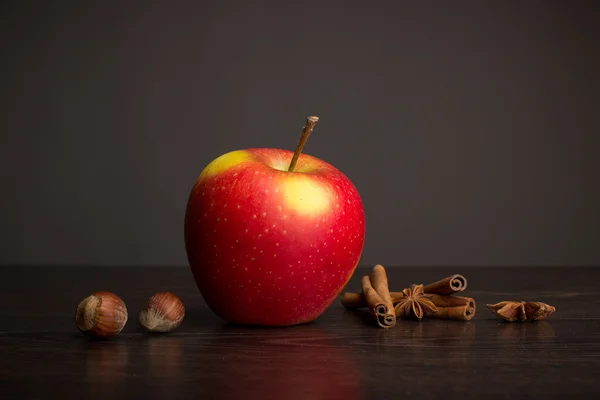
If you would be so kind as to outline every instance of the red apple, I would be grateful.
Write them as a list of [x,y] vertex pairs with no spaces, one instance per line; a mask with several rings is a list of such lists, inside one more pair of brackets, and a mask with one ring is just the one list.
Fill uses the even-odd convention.
[[207,304],[214,313],[224,320],[240,324],[275,326],[293,325],[313,321],[331,304],[352,276],[362,253],[365,233],[365,219],[363,205],[357,189],[345,175],[329,163],[300,152],[317,119],[309,116],[296,152],[281,149],[257,148],[233,151],[220,156],[207,165],[196,180],[189,197],[185,217],[185,244],[189,263],[198,287]]

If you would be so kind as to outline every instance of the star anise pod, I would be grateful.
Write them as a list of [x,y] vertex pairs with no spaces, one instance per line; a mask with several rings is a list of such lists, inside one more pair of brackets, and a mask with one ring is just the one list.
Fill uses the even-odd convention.
[[431,312],[437,312],[437,309],[433,302],[424,294],[423,284],[418,285],[411,285],[411,287],[403,289],[399,297],[394,298],[396,318],[414,318],[421,320],[426,313]]
[[543,320],[551,314],[555,312],[556,308],[545,303],[537,302],[511,301],[504,301],[494,304],[488,304],[487,306],[492,312],[508,322],[525,321],[534,321]]

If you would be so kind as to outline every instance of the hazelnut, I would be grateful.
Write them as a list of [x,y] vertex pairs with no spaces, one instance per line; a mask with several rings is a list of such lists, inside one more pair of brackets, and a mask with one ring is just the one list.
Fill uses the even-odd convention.
[[174,330],[179,326],[183,319],[185,314],[184,306],[181,300],[174,294],[170,292],[157,292],[149,298],[144,308],[140,313],[138,319],[140,325],[150,332],[170,332]]
[[105,291],[100,291],[91,294],[80,302],[77,308],[75,321],[77,327],[84,335],[96,338],[107,338],[116,335],[121,332],[128,319],[128,314],[127,309],[124,303],[119,297],[112,293]]

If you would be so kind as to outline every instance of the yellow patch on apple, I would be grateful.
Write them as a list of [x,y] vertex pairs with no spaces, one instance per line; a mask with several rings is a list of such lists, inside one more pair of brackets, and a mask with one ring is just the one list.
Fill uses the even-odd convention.
[[312,178],[295,175],[289,175],[284,178],[282,189],[282,194],[290,207],[299,213],[304,214],[318,214],[329,209],[331,200],[330,195],[324,188],[318,186],[316,182]]
[[222,173],[228,169],[241,163],[245,161],[253,160],[254,158],[249,152],[242,150],[235,150],[222,155],[215,159],[206,166],[203,170],[198,178],[198,182],[206,178],[218,175]]

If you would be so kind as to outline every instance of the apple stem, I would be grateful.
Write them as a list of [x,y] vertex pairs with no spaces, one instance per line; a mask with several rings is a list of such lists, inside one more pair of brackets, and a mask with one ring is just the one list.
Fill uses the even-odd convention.
[[306,118],[306,122],[296,148],[292,159],[288,169],[289,173],[293,171],[296,165],[297,161],[308,138],[317,122],[318,122],[319,118],[315,116],[309,116]]

